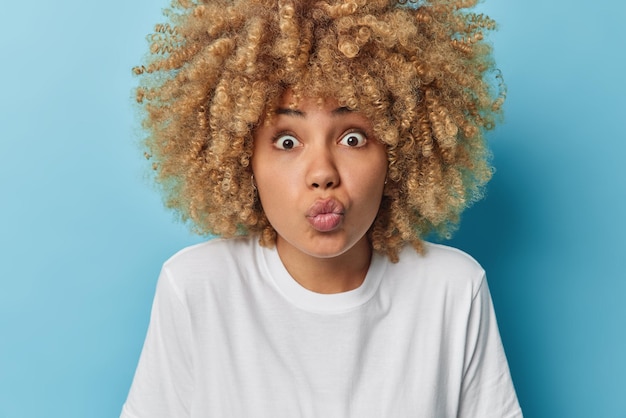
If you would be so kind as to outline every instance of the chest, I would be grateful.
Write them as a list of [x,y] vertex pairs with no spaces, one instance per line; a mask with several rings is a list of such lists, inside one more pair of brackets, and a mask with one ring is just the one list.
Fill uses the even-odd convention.
[[194,314],[193,328],[195,385],[194,407],[205,416],[207,407],[218,416],[293,417],[411,417],[410,411],[430,411],[426,416],[447,416],[457,399],[462,375],[463,353],[463,320],[441,311],[436,313],[430,305],[407,304],[396,298],[392,304],[384,297],[375,298],[359,309],[332,315],[304,312],[266,294],[262,301],[240,300],[200,310]]

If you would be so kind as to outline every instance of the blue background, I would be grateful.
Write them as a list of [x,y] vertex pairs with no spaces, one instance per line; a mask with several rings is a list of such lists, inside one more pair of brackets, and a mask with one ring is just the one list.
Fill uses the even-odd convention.
[[[0,32],[0,365],[0,418],[63,417],[117,417],[128,390],[144,338],[157,275],[162,262],[179,248],[199,241],[165,209],[148,178],[148,167],[137,144],[139,136],[133,117],[131,68],[148,48],[145,39],[166,3],[143,0],[3,2]],[[626,184],[624,119],[626,115],[626,36],[623,31],[626,3],[618,0],[579,1],[494,0],[479,6],[500,22],[500,32],[490,35],[509,90],[505,122],[489,135],[498,169],[485,199],[469,211],[452,243],[471,253],[486,267],[503,338],[520,400],[527,418],[626,418],[626,244]]]

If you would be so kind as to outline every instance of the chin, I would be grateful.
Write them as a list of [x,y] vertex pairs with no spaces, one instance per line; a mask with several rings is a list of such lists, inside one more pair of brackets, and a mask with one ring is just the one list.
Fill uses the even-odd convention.
[[303,252],[313,257],[321,258],[325,258],[327,259],[341,256],[350,251],[356,244],[354,243],[350,244],[345,242],[328,242],[331,240],[323,240],[315,246],[311,246],[299,247],[298,249]]

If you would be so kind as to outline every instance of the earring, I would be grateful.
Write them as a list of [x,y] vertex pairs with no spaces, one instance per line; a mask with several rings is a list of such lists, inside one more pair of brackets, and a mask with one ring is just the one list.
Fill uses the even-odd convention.
[[257,188],[254,178],[254,174],[252,174],[251,177],[251,181],[252,187],[255,192],[257,192]]

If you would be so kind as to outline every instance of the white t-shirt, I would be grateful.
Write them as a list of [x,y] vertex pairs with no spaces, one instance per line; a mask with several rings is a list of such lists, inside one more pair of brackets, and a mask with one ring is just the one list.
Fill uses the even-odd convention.
[[502,346],[483,269],[470,256],[448,247],[426,243],[424,256],[407,247],[400,255],[400,263],[390,263],[385,256],[374,254],[366,277],[360,288],[340,294],[317,294],[302,287],[287,273],[275,249],[261,248],[253,238],[241,238],[226,240],[214,240],[184,249],[165,263],[159,279],[148,333],[130,393],[122,411],[121,418],[181,418],[185,417],[266,418],[367,418],[522,417]]

